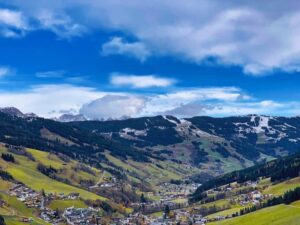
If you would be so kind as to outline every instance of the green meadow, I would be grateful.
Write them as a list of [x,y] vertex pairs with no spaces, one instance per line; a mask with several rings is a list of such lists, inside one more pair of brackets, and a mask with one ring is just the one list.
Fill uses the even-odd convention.
[[283,205],[283,204],[259,210],[255,212],[251,213],[238,217],[221,221],[210,223],[208,224],[213,225],[254,225],[252,224],[259,225],[299,225],[300,223],[300,201],[298,201],[293,204],[289,205]]

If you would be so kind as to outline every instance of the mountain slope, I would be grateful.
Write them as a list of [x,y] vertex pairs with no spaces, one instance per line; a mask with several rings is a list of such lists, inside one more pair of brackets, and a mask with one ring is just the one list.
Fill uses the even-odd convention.
[[290,118],[251,115],[247,116],[221,118],[203,117],[196,117],[185,119],[180,119],[170,116],[160,116],[111,121],[94,121],[76,122],[68,123],[74,127],[83,129],[88,132],[101,135],[124,144],[146,151],[161,158],[165,158],[199,167],[208,172],[213,170],[212,174],[219,174],[247,167],[257,163],[288,155],[300,150],[300,117],[294,117]]
[[79,128],[72,127],[67,124],[58,122],[51,120],[35,117],[20,117],[4,113],[0,113],[0,141],[6,143],[19,146],[20,145],[27,147],[42,149],[45,151],[51,151],[63,153],[72,157],[88,160],[92,163],[95,161],[101,161],[102,158],[101,153],[108,149],[111,153],[124,158],[130,156],[136,160],[147,161],[147,155],[142,152],[131,147],[106,138],[100,135],[89,132],[86,132]]
[[62,153],[97,166],[102,161],[107,161],[104,152],[106,151],[122,160],[131,159],[138,161],[150,162],[154,159],[159,160],[169,160],[179,164],[189,165],[201,169],[203,177],[209,177],[244,168],[290,154],[300,150],[300,117],[274,117],[251,115],[247,116],[220,118],[204,117],[196,117],[184,119],[179,119],[172,116],[163,116],[136,118],[111,121],[87,121],[63,123],[41,118],[28,116],[24,117],[14,113],[0,113],[0,141],[6,143]]

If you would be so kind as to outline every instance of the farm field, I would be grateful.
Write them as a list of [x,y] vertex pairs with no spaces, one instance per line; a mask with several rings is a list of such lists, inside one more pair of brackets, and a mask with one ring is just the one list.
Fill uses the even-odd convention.
[[[41,173],[37,169],[37,163],[39,162],[29,160],[28,158],[23,156],[15,155],[17,163],[7,163],[2,160],[4,168],[17,180],[23,183],[34,190],[39,191],[43,190],[47,193],[63,193],[67,194],[76,192],[79,193],[82,198],[96,200],[94,199],[106,200],[105,198],[97,195],[91,192],[54,180]],[[43,160],[44,157],[46,162],[50,163],[46,156],[48,153],[35,150],[31,150],[31,153],[34,153],[34,157],[37,157],[37,160]],[[6,152],[6,150],[0,147],[0,153]],[[54,165],[58,166],[58,161],[53,160]]]
[[59,209],[59,210],[63,210],[63,209],[71,207],[80,208],[86,208],[87,206],[83,201],[79,200],[56,200],[52,201],[48,207],[54,210]]
[[254,225],[252,224],[259,225],[296,225],[300,224],[300,207],[297,206],[300,205],[300,201],[298,201],[290,205],[283,205],[283,204],[276,206],[270,207],[242,216],[226,220],[216,222],[208,223],[211,225],[241,225],[239,224],[248,225]]
[[264,193],[268,194],[281,195],[285,193],[287,191],[295,188],[300,186],[300,177],[296,177],[298,178],[291,179],[284,182],[283,182],[269,186],[268,188],[264,190]]

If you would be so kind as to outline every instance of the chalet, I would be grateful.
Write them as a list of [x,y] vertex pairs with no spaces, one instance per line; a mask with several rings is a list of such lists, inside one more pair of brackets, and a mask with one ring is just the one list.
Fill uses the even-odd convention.
[[79,199],[80,195],[79,193],[71,193],[67,196],[67,200],[68,199],[74,200]]

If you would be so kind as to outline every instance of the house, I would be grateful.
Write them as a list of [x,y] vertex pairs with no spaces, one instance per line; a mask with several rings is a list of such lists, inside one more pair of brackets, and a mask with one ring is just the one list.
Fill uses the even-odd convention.
[[32,218],[22,217],[24,218],[21,218],[20,222],[27,223],[31,222],[32,220]]
[[67,197],[68,199],[73,200],[79,199],[80,195],[79,193],[70,193]]

